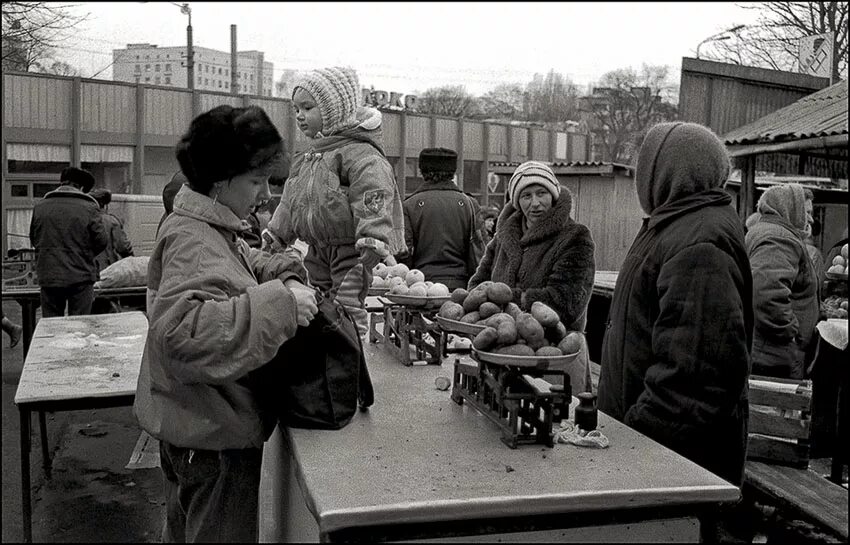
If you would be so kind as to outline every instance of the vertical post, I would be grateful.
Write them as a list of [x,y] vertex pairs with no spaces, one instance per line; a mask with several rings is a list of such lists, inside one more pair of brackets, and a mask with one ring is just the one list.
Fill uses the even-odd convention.
[[513,127],[509,123],[506,127],[506,132],[507,162],[511,164],[514,160],[514,146]]
[[257,61],[258,64],[257,69],[257,96],[263,96],[263,83],[264,75],[263,71],[264,57],[264,53],[259,51]]
[[548,146],[549,150],[548,151],[549,159],[552,163],[556,163],[557,147],[557,133],[552,128],[548,132]]
[[480,170],[480,182],[479,203],[484,204],[489,203],[489,189],[487,185],[490,163],[490,131],[491,127],[490,123],[484,122],[483,127],[482,147],[483,147],[482,167]]
[[463,118],[457,118],[457,134],[456,136],[458,160],[457,185],[462,191],[464,188],[464,162],[465,158],[464,145],[464,122]]
[[437,147],[436,143],[437,141],[437,117],[433,114],[429,116],[430,121],[429,128],[430,136],[429,134],[430,140],[430,147]]
[[743,158],[742,176],[741,183],[741,196],[740,200],[741,206],[739,213],[742,222],[746,220],[749,215],[755,211],[755,156],[749,155]]
[[534,160],[534,137],[531,126],[526,128],[527,134],[527,143],[526,160]]
[[71,165],[78,168],[81,168],[81,77],[74,77],[72,81],[71,120],[71,146],[70,150],[71,160]]
[[593,133],[587,131],[585,141],[585,161],[590,162],[596,159],[592,156],[593,144]]
[[574,135],[570,130],[566,132],[567,141],[566,146],[567,146],[566,155],[566,159],[567,163],[573,162],[574,159],[573,154],[573,145]]
[[400,173],[397,177],[397,183],[400,196],[403,201],[406,197],[406,175],[407,145],[407,113],[403,109],[400,113],[400,134],[399,159],[397,171]]
[[145,97],[146,87],[142,84],[136,84],[136,121],[135,148],[133,170],[133,180],[130,191],[134,194],[143,194],[144,159],[145,153],[145,141],[144,137],[145,131]]
[[[193,31],[191,21],[191,11],[188,4],[184,4],[181,10],[188,15],[187,36],[187,87],[192,91],[196,90],[195,89],[194,58],[193,41]],[[195,112],[193,110],[193,117]]]
[[230,25],[231,31],[231,68],[230,72],[231,78],[231,94],[235,95],[238,94],[238,86],[237,73],[238,69],[237,62],[237,25],[232,24]]

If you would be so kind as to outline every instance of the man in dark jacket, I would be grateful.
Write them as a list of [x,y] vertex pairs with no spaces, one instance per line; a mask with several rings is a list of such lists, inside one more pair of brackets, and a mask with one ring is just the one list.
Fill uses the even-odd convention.
[[133,250],[132,245],[126,233],[123,228],[123,224],[119,218],[108,211],[109,206],[112,194],[109,190],[102,188],[95,188],[89,194],[97,201],[102,213],[102,218],[108,237],[107,247],[104,251],[97,255],[95,259],[100,272],[110,265],[126,257],[133,256]]
[[457,166],[457,153],[447,148],[425,148],[419,154],[419,168],[425,181],[421,188],[405,199],[403,204],[405,239],[408,251],[407,257],[400,260],[411,268],[420,269],[427,280],[443,283],[451,290],[461,287],[465,288],[469,278],[475,271],[482,247],[477,229],[475,202],[455,185],[453,179]]
[[34,207],[30,228],[30,240],[37,253],[36,269],[41,291],[42,313],[44,317],[64,316],[67,303],[69,315],[90,314],[94,295],[93,285],[100,275],[94,257],[108,247],[108,237],[97,201],[88,194],[94,184],[94,177],[87,171],[68,166],[60,175],[60,187],[46,194],[43,200]]
[[677,122],[659,124],[650,129],[640,149],[636,169],[636,190],[640,205],[647,214],[619,272],[602,349],[598,404],[599,409],[736,485],[742,486],[747,437],[748,407],[747,393],[753,325],[753,286],[742,226],[728,194],[722,189],[731,167],[725,147],[716,135],[701,125]]

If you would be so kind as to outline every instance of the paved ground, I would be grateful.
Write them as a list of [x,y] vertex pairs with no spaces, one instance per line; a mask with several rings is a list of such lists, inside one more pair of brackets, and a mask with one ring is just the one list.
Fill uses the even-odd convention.
[[[160,469],[125,470],[140,432],[130,409],[122,408],[48,414],[48,442],[53,458],[53,479],[46,481],[41,464],[41,450],[37,417],[32,419],[34,433],[31,457],[33,518],[33,542],[159,542],[162,517]],[[2,543],[22,541],[19,414],[13,402],[22,367],[22,343],[10,350],[8,337],[4,333],[2,341]],[[20,324],[20,308],[15,302],[3,302],[3,308],[7,317]]]
[[[135,470],[125,469],[140,433],[131,408],[121,408],[48,414],[48,441],[54,462],[53,478],[46,481],[41,464],[41,451],[37,418],[33,418],[32,459],[33,542],[159,542],[162,521],[161,476],[159,468]],[[22,368],[22,348],[9,349],[8,335],[2,336],[2,543],[22,541],[19,415],[13,399]],[[788,519],[761,505],[751,520],[757,531],[755,543],[834,543],[838,541],[825,536],[806,523]],[[9,318],[20,324],[20,308],[15,302],[3,302],[3,308]]]

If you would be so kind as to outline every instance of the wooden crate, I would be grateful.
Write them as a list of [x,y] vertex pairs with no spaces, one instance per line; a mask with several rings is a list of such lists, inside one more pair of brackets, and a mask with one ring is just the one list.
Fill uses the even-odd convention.
[[811,427],[811,413],[812,387],[810,379],[804,381],[752,375],[749,381],[749,433],[747,458],[801,468],[807,468],[809,459],[809,439]]

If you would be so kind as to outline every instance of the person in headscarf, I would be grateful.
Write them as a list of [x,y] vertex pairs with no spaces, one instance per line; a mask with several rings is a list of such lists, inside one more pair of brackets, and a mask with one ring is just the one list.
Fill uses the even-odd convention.
[[765,376],[801,379],[806,376],[806,368],[811,361],[810,350],[819,313],[818,292],[818,280],[803,238],[808,224],[804,188],[798,184],[789,183],[771,187],[764,192],[757,204],[758,218],[746,234],[746,245],[752,272],[755,321],[752,351],[752,373]]
[[748,382],[753,323],[752,281],[741,222],[731,203],[731,196],[722,188],[730,172],[730,161],[722,141],[709,129],[698,124],[677,122],[657,124],[648,131],[637,156],[635,187],[640,205],[647,216],[628,252],[617,278],[602,348],[597,408],[739,487],[743,484],[748,418]]

